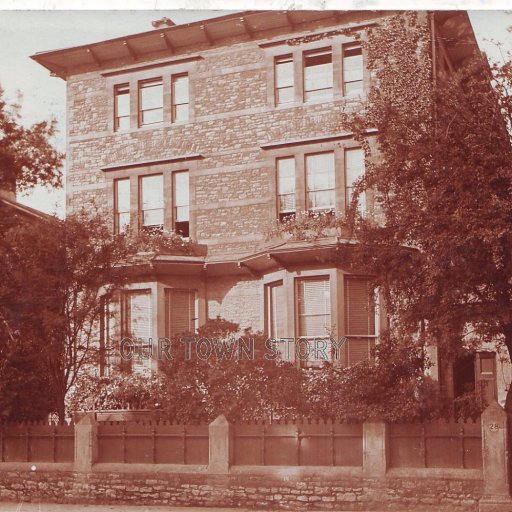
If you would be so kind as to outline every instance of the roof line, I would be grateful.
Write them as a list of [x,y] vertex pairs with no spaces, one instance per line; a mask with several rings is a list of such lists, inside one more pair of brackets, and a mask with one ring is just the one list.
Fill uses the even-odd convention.
[[22,204],[16,201],[12,201],[8,199],[4,198],[0,198],[0,202],[2,202],[9,206],[18,210],[25,214],[27,214],[38,218],[42,220],[49,220],[54,218],[54,217],[46,213],[28,206]]
[[232,19],[237,17],[241,17],[256,13],[266,12],[268,10],[263,10],[259,11],[255,10],[250,10],[246,11],[235,11],[230,14],[212,18],[203,19],[188,23],[175,25],[171,27],[160,28],[114,38],[103,40],[99,42],[90,43],[77,46],[66,47],[60,49],[37,52],[29,57],[37,61],[37,57],[42,57],[48,54],[52,54],[63,53],[71,50],[83,48],[93,48],[105,43],[122,42],[129,38],[131,39],[136,37],[154,33],[166,33],[196,26],[200,26],[206,23],[219,22]]

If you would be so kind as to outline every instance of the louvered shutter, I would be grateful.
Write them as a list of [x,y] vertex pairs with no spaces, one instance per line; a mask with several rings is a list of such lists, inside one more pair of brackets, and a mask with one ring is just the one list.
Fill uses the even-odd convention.
[[166,336],[169,338],[187,332],[194,332],[196,323],[195,290],[181,290],[171,289],[166,291]]
[[369,358],[373,347],[375,343],[375,304],[370,289],[369,282],[366,278],[348,277],[345,280],[345,325],[347,341],[342,352],[342,363],[346,365],[352,365]]
[[345,311],[346,335],[375,335],[375,314],[374,301],[370,294],[369,280],[362,278],[355,278],[349,277],[345,279]]

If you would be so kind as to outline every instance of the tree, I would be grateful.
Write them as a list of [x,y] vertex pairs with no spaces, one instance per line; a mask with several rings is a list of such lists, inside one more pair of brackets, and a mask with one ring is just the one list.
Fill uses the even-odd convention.
[[[3,92],[0,87],[0,190],[25,190],[36,185],[61,186],[61,169],[63,157],[51,144],[51,140],[56,132],[56,121],[37,123],[28,128],[21,125],[20,104],[9,105],[3,96]],[[0,416],[21,419],[40,419],[52,408],[49,392],[41,394],[40,390],[49,388],[48,377],[43,370],[38,351],[32,341],[18,336],[18,326],[13,325],[12,318],[7,322],[5,308],[0,304]],[[2,238],[0,250],[0,261],[5,265],[4,234],[25,222],[40,223],[36,218],[26,219],[15,214],[12,209],[0,208],[0,237]],[[10,285],[4,265],[1,270],[0,302],[5,285]],[[19,314],[14,310],[15,317]]]
[[56,120],[38,122],[30,127],[24,127],[21,123],[20,104],[9,105],[3,97],[3,91],[0,87],[0,189],[13,189],[15,185],[21,191],[37,185],[47,185],[59,188],[62,184],[62,177],[61,170],[63,155],[52,146],[51,141],[56,132]]
[[[39,391],[45,398],[52,397],[51,405],[63,421],[65,414],[64,397],[87,366],[98,361],[99,320],[104,308],[99,296],[109,297],[124,281],[123,273],[118,268],[134,250],[127,237],[121,236],[113,237],[101,214],[91,215],[80,213],[61,220],[55,218],[35,223],[22,223],[0,233],[0,311],[4,333],[8,334],[11,347],[16,346],[25,355],[24,364],[35,358],[35,368],[40,372],[46,388]],[[7,385],[7,375],[0,375],[0,385]]]
[[[355,115],[342,115],[343,127],[352,129],[365,149],[367,160],[366,174],[357,187],[358,193],[368,188],[375,191],[376,210],[365,218],[356,217],[355,200],[352,206],[353,233],[360,243],[352,255],[353,261],[372,275],[385,294],[390,314],[401,331],[394,334],[410,345],[437,344],[446,357],[454,356],[466,347],[489,341],[504,345],[512,356],[512,155],[510,131],[512,126],[512,69],[510,63],[489,66],[483,58],[477,58],[471,63],[434,83],[431,73],[430,34],[425,25],[420,24],[415,13],[393,16],[386,25],[370,30],[365,46],[375,79],[364,110]],[[512,390],[508,390],[506,409],[512,413]],[[377,129],[374,142],[368,138],[367,128]]]

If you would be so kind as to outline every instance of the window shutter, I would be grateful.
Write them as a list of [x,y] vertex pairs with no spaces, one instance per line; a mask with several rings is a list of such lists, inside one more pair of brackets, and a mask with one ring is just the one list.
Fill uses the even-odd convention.
[[166,291],[166,306],[167,316],[166,334],[168,338],[187,332],[195,332],[196,311],[195,304],[195,290],[179,290],[171,289]]
[[343,365],[349,366],[368,359],[375,344],[375,306],[368,280],[364,278],[352,277],[345,277],[345,332],[347,340],[342,350],[341,359]]
[[371,336],[375,335],[375,309],[374,302],[370,295],[369,283],[367,279],[348,277],[345,280],[345,317],[346,335],[352,336],[363,335],[367,335]]
[[299,323],[299,336],[310,337],[327,337],[331,328],[330,307],[330,289],[329,278],[322,278],[320,279],[303,279],[298,282],[298,301]]
[[375,338],[362,338],[350,337],[347,341],[346,345],[346,349],[345,362],[342,358],[342,363],[346,363],[348,365],[353,365],[359,362],[370,359],[371,352],[375,345]]

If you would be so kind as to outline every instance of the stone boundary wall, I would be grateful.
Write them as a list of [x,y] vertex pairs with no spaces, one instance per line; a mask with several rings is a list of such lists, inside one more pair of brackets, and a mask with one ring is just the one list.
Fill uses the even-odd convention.
[[70,471],[11,470],[0,472],[0,500],[19,501],[43,501],[65,503],[159,505],[239,507],[285,510],[393,510],[478,511],[479,501],[483,493],[483,481],[478,479],[412,478],[390,475],[382,479],[366,478],[360,476],[334,477],[325,475],[320,472],[307,476],[286,476],[286,470],[280,476],[267,474],[255,475],[244,474],[232,475],[182,474],[106,472],[79,473]]
[[31,501],[50,501],[62,503],[112,503],[121,504],[241,507],[292,510],[409,510],[501,512],[512,511],[512,501],[510,497],[507,440],[508,430],[506,413],[499,404],[493,403],[483,413],[481,419],[482,468],[414,467],[390,467],[389,433],[385,422],[367,422],[363,424],[363,454],[361,466],[252,466],[235,465],[235,434],[233,426],[221,415],[208,426],[208,464],[151,464],[101,463],[98,451],[98,425],[93,414],[84,416],[75,426],[74,462],[0,462],[0,500]]

